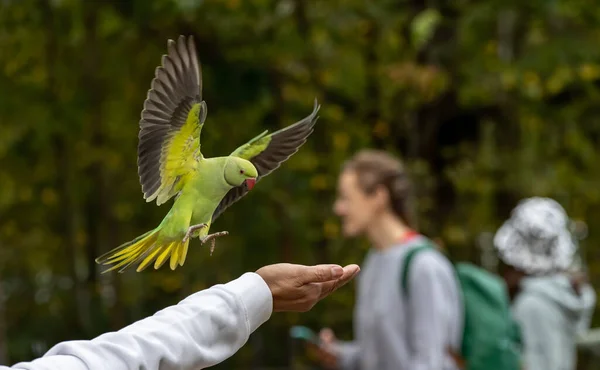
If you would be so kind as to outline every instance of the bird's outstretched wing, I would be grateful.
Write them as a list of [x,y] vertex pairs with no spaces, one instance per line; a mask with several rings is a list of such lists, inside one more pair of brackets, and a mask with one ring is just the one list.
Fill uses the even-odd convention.
[[[268,131],[262,133],[236,149],[231,155],[243,158],[248,160],[256,167],[258,174],[257,182],[262,178],[268,175],[276,169],[291,156],[297,152],[301,146],[305,143],[308,136],[313,132],[313,128],[318,118],[317,114],[320,108],[315,99],[313,112],[308,116],[302,120],[271,134],[267,135]],[[227,208],[247,194],[248,190],[246,183],[244,183],[240,186],[235,187],[228,192],[217,207],[212,217],[212,222]]]
[[181,190],[186,181],[196,168],[198,161],[203,158],[200,148],[200,135],[207,113],[206,103],[202,99],[202,88],[201,71],[197,56],[193,37],[179,36],[178,41],[168,40],[168,54],[162,56],[162,65],[157,68],[141,114],[138,151],[138,172],[144,198],[148,203],[156,199],[157,205],[163,204]]

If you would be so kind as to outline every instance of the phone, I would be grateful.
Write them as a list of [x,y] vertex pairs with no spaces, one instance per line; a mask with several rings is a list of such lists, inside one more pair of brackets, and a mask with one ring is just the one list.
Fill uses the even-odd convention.
[[310,345],[320,347],[321,343],[319,336],[311,329],[305,326],[294,326],[290,328],[290,336],[293,340],[292,351],[292,363],[294,364],[292,368],[297,369],[310,369],[317,370],[322,368],[317,354],[311,350]]
[[310,343],[320,346],[321,342],[319,336],[313,331],[309,328],[305,326],[293,326],[290,330],[290,336],[295,339],[303,340]]

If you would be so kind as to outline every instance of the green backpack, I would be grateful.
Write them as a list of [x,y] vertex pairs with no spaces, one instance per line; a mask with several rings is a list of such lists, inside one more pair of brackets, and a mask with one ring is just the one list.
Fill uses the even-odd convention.
[[[508,295],[504,281],[500,278],[474,265],[467,263],[459,263],[454,265],[463,299],[465,316],[459,365],[466,370],[519,370],[521,366],[520,359],[521,341],[519,328],[510,311]],[[417,253],[428,248],[434,248],[428,242],[426,245],[418,246],[409,251],[403,261],[402,286],[404,296],[408,297],[408,288],[407,279],[410,263]]]

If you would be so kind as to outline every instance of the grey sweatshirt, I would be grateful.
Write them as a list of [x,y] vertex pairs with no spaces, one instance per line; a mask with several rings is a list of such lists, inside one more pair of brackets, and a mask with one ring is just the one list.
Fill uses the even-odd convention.
[[574,290],[566,275],[555,275],[547,277],[527,278],[523,280],[520,293],[516,297],[512,307],[515,318],[520,324],[524,348],[525,369],[530,370],[576,370],[576,343],[577,335],[584,332],[588,329],[596,298],[594,290],[588,285],[584,286],[579,296]]
[[415,247],[421,241],[420,236],[403,245],[397,245],[384,251],[372,250],[368,253],[357,282],[357,299],[354,315],[354,341],[341,343],[337,345],[342,370],[452,370],[457,368],[445,349],[449,347],[456,351],[460,346],[462,333],[463,309],[457,281],[453,267],[443,255],[434,249],[422,251],[412,259],[408,280],[409,298],[407,302],[402,298],[401,283],[402,261],[408,250]]

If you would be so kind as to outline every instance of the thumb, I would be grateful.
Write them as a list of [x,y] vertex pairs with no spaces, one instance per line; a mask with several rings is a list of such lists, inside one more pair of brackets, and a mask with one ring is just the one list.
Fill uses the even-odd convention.
[[329,328],[323,328],[319,334],[319,336],[323,344],[332,344],[335,340],[335,335],[333,331]]
[[304,285],[312,283],[326,282],[340,278],[343,275],[344,271],[342,267],[338,265],[331,265],[323,264],[325,265],[308,266],[301,270],[299,278],[300,282]]

